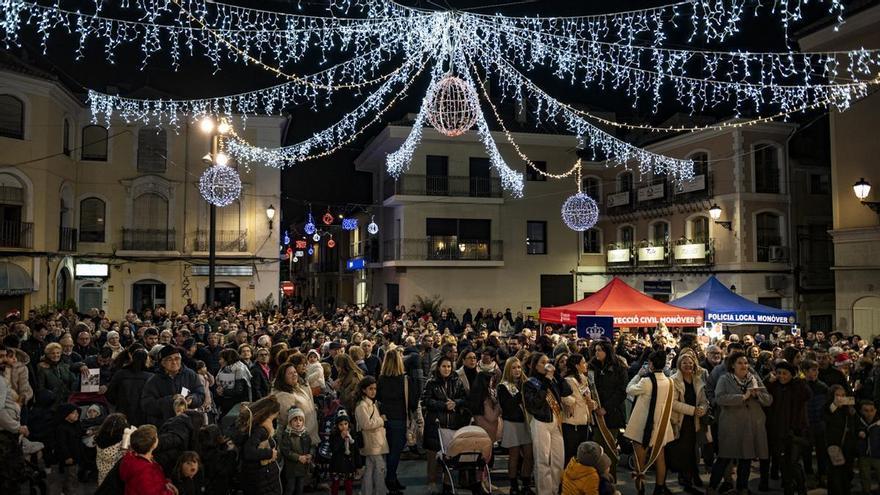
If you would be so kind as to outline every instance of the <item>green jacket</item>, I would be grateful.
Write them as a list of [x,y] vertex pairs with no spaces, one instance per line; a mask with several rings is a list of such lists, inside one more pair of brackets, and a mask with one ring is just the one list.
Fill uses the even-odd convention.
[[286,428],[281,428],[278,433],[278,443],[281,455],[284,460],[284,466],[283,473],[287,479],[308,476],[310,469],[310,465],[301,463],[297,460],[300,455],[312,454],[312,443],[307,430],[301,435],[296,435],[288,432]]

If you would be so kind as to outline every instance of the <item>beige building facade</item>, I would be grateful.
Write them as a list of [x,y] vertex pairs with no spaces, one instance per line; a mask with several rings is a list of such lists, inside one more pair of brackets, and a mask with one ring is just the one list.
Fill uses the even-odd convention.
[[[0,311],[75,303],[81,312],[97,307],[116,319],[128,310],[163,305],[170,310],[181,310],[188,299],[200,304],[206,299],[209,209],[197,186],[205,166],[201,158],[210,150],[210,139],[193,124],[178,128],[146,127],[114,122],[108,127],[95,123],[80,99],[49,74],[20,62],[5,64],[0,73],[0,212],[0,269],[7,279],[0,278]],[[217,299],[249,307],[254,300],[278,296],[278,228],[271,228],[265,212],[270,205],[280,209],[280,171],[266,167],[238,168],[244,185],[240,200],[217,211]],[[278,146],[287,120],[280,118],[248,118],[246,127],[234,121],[237,131],[259,145]]]
[[[880,144],[875,133],[880,123],[880,94],[872,90],[869,95],[857,102],[844,112],[831,111],[830,126],[833,213],[834,275],[836,285],[835,324],[837,329],[868,337],[880,334],[880,227],[878,220],[878,208],[868,207],[880,200],[877,188],[880,184]],[[819,29],[800,39],[800,48],[811,51],[848,50],[880,46],[880,7],[875,6],[849,17],[846,23],[836,29],[832,26]],[[874,185],[864,204],[854,195],[853,185],[862,178]]]

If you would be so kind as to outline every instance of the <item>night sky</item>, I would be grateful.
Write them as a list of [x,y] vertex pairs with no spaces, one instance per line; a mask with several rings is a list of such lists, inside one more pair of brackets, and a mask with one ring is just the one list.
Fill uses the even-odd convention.
[[[265,87],[278,82],[270,74],[257,68],[227,63],[217,72],[203,57],[185,58],[183,67],[176,71],[161,56],[151,61],[146,71],[142,70],[137,46],[120,49],[116,65],[109,64],[101,46],[92,42],[82,60],[74,61],[70,40],[59,33],[50,44],[47,59],[43,57],[37,41],[26,37],[25,50],[29,60],[40,65],[51,65],[85,88],[118,93],[125,96],[190,98],[215,96]],[[371,204],[370,174],[356,173],[352,162],[368,139],[382,129],[378,124],[362,140],[328,158],[297,164],[282,173],[283,221],[285,225],[301,221],[304,203],[313,202],[316,211],[322,211],[327,204]],[[602,8],[618,11],[661,5],[669,2],[624,1],[608,2],[577,2],[570,0],[470,0],[408,0],[400,3],[421,8],[474,10],[486,14],[565,16],[602,13]],[[640,121],[661,122],[682,109],[666,104],[657,115],[651,115],[650,108],[633,108],[628,97],[605,91],[585,91],[574,94],[566,85],[534,72],[531,76],[551,94],[562,96],[564,101],[584,104],[593,110],[616,113],[617,117],[628,122]],[[744,21],[742,31],[732,42],[721,45],[699,45],[709,48],[775,51],[787,50],[781,27],[774,17],[764,15]],[[285,142],[296,142],[337,120],[341,114],[356,106],[360,99],[337,92],[332,108],[317,112],[305,107],[288,109],[292,120]],[[428,84],[424,74],[422,80],[412,86],[410,97],[391,110],[385,122],[399,120],[407,113],[417,113],[419,94]],[[295,13],[297,0],[283,2],[260,0],[232,2],[242,5]],[[808,12],[807,20],[792,30],[792,34],[824,19],[824,9],[813,6]],[[310,14],[326,13],[326,1],[301,1],[302,12]],[[686,32],[671,33],[669,47],[687,48]],[[294,73],[307,73],[322,66],[308,62],[286,68]],[[729,109],[722,109],[713,116],[722,119],[730,115]],[[854,9],[863,7],[869,1],[846,2]],[[555,130],[545,128],[538,131],[551,132]]]

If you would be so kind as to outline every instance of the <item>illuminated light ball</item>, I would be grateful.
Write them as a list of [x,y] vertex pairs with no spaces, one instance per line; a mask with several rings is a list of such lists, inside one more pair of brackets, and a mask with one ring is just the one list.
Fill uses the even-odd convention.
[[593,227],[598,220],[599,210],[597,203],[587,194],[580,192],[569,197],[564,203],[561,210],[562,219],[569,228],[575,231],[585,231]]
[[325,225],[330,225],[333,223],[334,219],[333,215],[328,212],[323,215],[322,220]]
[[367,227],[367,231],[370,235],[374,235],[378,234],[379,230],[379,226],[375,223],[375,221],[371,219],[371,222],[369,223]]
[[311,235],[315,233],[316,231],[316,227],[314,223],[314,220],[310,212],[308,215],[307,221],[304,226],[304,230],[307,235]]
[[299,261],[299,257],[293,257],[293,262],[296,263]]
[[242,186],[240,176],[236,170],[227,166],[219,165],[207,168],[201,176],[199,182],[199,189],[203,198],[211,204],[218,207],[224,207],[231,204],[240,197]]
[[334,248],[336,244],[335,240],[332,239],[332,238],[327,241],[327,247],[330,248]]
[[350,231],[355,231],[358,227],[358,220],[355,218],[344,218],[342,222],[342,226],[343,230]]
[[322,239],[321,238],[320,234],[316,232],[313,236],[313,241],[318,242]]
[[314,254],[314,248],[309,248],[308,251],[307,251],[310,256]]
[[426,116],[428,121],[437,131],[446,136],[453,137],[462,135],[474,126],[480,112],[476,94],[472,86],[460,78],[450,74],[442,78],[437,84],[431,97]]
[[283,244],[288,245],[286,244],[290,244],[290,239],[289,234],[286,230],[284,233],[283,240]]

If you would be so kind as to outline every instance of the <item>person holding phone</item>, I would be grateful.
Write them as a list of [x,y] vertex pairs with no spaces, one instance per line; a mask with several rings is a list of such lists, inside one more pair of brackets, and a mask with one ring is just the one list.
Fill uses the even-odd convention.
[[764,387],[760,377],[750,371],[748,360],[744,352],[738,350],[731,353],[725,361],[727,372],[720,377],[715,388],[715,402],[718,407],[717,417],[719,434],[718,443],[718,459],[713,465],[709,486],[713,491],[717,489],[728,466],[733,462],[737,462],[736,489],[741,492],[747,491],[752,459],[766,459],[770,457],[765,424],[766,420],[763,408],[771,405],[773,400]]

